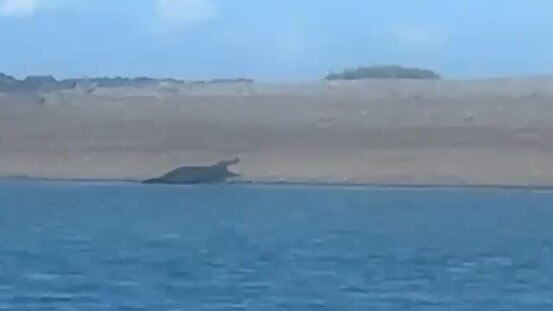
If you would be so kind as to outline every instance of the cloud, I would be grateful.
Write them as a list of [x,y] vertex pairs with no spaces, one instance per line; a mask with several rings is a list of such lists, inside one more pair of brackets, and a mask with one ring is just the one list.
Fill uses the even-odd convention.
[[212,18],[216,15],[216,6],[209,0],[156,0],[156,18],[157,24],[161,30],[168,31],[181,31],[193,25],[204,22]]
[[31,16],[40,8],[41,4],[39,0],[0,0],[0,16],[17,17],[27,17]]
[[437,27],[433,27],[424,25],[406,24],[399,23],[392,26],[392,33],[397,40],[402,44],[417,48],[435,48],[441,46],[445,42],[446,38],[444,31]]

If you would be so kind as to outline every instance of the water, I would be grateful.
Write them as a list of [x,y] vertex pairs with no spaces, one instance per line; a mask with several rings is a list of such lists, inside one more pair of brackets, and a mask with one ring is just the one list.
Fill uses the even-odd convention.
[[128,184],[1,181],[0,186],[0,310],[518,310],[553,310],[553,193],[440,189],[430,190],[304,187],[208,186],[145,186]]

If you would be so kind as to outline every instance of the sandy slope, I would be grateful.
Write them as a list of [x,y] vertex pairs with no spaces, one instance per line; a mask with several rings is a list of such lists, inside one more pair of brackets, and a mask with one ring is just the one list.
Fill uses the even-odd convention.
[[286,85],[266,84],[235,84],[167,86],[149,89],[96,89],[91,94],[78,90],[42,94],[43,101],[36,95],[0,95],[0,176],[24,175],[37,177],[142,179],[186,163],[205,164],[238,155],[243,161],[235,168],[247,179],[272,181],[400,183],[405,184],[466,184],[553,185],[553,78],[515,79],[470,81],[361,81]]

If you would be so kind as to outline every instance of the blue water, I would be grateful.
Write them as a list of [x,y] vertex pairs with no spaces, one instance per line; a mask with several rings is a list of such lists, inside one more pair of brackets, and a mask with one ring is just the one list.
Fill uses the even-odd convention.
[[444,189],[396,189],[242,186],[145,186],[129,184],[0,181],[0,310],[463,310],[553,310],[553,193],[516,191]]

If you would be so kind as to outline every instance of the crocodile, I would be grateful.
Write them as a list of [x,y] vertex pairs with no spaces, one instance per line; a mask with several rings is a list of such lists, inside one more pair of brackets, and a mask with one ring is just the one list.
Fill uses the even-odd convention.
[[221,161],[213,165],[207,166],[181,166],[159,177],[144,180],[143,183],[148,184],[191,184],[214,183],[220,183],[224,182],[229,178],[240,176],[241,175],[229,171],[228,167],[235,164],[239,163],[239,159],[236,158],[231,160]]

